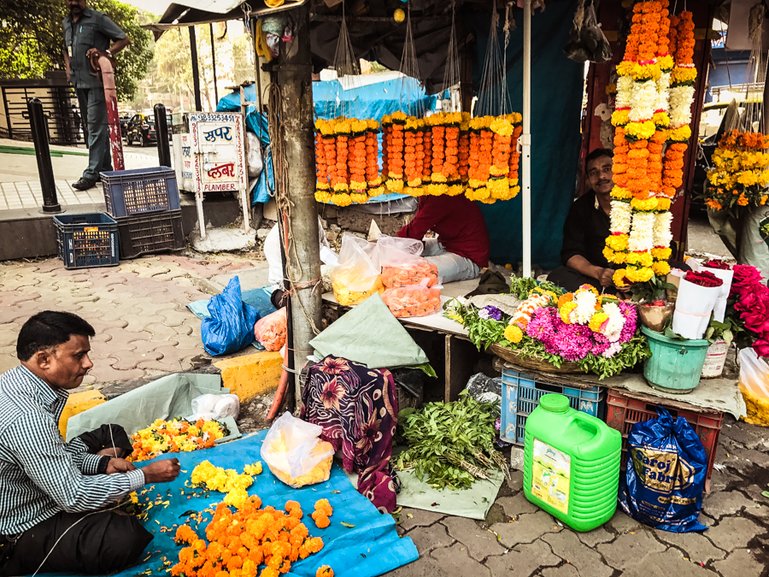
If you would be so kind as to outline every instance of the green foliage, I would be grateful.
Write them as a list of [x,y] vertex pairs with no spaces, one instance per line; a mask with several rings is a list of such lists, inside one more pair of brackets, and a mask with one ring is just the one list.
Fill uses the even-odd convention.
[[518,298],[522,300],[527,298],[533,289],[539,287],[544,290],[550,291],[559,296],[566,292],[561,287],[549,281],[539,281],[530,277],[523,277],[511,276],[510,283],[510,292]]
[[[23,78],[42,78],[46,72],[56,69],[64,70],[64,36],[62,21],[69,12],[64,0],[5,0],[0,5],[0,21],[3,25],[0,29],[0,79]],[[124,30],[131,41],[130,45],[116,56],[117,69],[116,80],[119,99],[132,98],[152,59],[152,44],[151,33],[140,27],[141,19],[137,8],[115,0],[92,0],[87,4],[92,8],[104,12],[120,27]]]
[[493,446],[496,435],[494,424],[499,413],[498,404],[479,402],[463,391],[457,401],[448,403],[442,402],[427,403],[420,411],[404,410],[400,415],[400,427],[409,447],[396,458],[396,467],[402,470],[413,469],[416,476],[437,489],[468,489],[476,480],[488,478],[488,472],[493,469],[501,469],[508,473],[507,465],[503,457]]
[[633,300],[638,303],[652,303],[659,300],[666,300],[666,291],[671,290],[676,290],[675,285],[667,282],[662,277],[652,276],[651,280],[644,282],[634,283],[630,289]]
[[499,321],[492,319],[485,319],[479,316],[480,309],[470,304],[466,305],[455,299],[444,304],[445,316],[460,323],[467,329],[469,340],[476,346],[478,350],[484,350],[493,344],[500,342],[503,338],[503,334],[510,318],[505,316]]

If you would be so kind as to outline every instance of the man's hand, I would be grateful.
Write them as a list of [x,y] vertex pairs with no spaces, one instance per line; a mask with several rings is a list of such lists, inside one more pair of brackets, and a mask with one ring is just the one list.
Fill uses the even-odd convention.
[[615,271],[610,268],[602,268],[597,278],[602,287],[604,288],[613,286],[613,275]]
[[123,473],[134,470],[136,468],[132,463],[121,458],[111,458],[107,465],[106,474]]
[[180,467],[178,459],[174,458],[164,459],[152,463],[141,469],[144,474],[146,483],[166,482],[174,480],[178,475],[180,471]]

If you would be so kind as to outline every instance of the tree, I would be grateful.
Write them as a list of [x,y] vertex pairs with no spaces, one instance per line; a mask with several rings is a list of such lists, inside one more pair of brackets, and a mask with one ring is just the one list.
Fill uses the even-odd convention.
[[[69,11],[64,0],[4,0],[0,5],[0,78],[41,78],[47,72],[57,69],[62,70],[64,65],[63,54],[63,33],[62,22]],[[123,29],[131,40],[131,45],[116,57],[117,67],[116,81],[119,98],[130,99],[136,91],[137,85],[145,74],[152,56],[152,41],[150,33],[141,27],[142,22],[148,19],[135,8],[116,0],[91,0],[88,6],[105,13],[119,26]]]

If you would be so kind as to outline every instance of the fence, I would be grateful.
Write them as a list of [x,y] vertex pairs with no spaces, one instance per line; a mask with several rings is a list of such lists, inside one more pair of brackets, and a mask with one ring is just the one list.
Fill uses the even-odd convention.
[[42,79],[24,80],[0,80],[0,136],[17,140],[32,140],[32,135],[27,110],[27,102],[29,98],[40,98],[46,115],[50,142],[54,144],[73,144],[83,141],[83,133],[74,90],[62,76]]

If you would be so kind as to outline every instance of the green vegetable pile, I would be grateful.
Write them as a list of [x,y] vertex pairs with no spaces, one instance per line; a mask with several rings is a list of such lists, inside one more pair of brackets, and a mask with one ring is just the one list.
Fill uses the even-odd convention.
[[496,434],[494,425],[500,409],[497,404],[479,402],[463,391],[456,402],[429,402],[420,411],[407,409],[401,412],[399,420],[403,435],[408,443],[408,448],[397,457],[395,467],[401,470],[412,470],[417,477],[438,489],[467,489],[478,479],[487,479],[490,470],[501,469],[507,476],[510,472],[505,459],[493,446]]
[[538,287],[544,290],[550,291],[559,296],[565,293],[563,288],[549,281],[540,281],[531,277],[523,277],[511,276],[510,281],[510,293],[516,296],[517,299],[523,300],[527,298],[533,289]]

